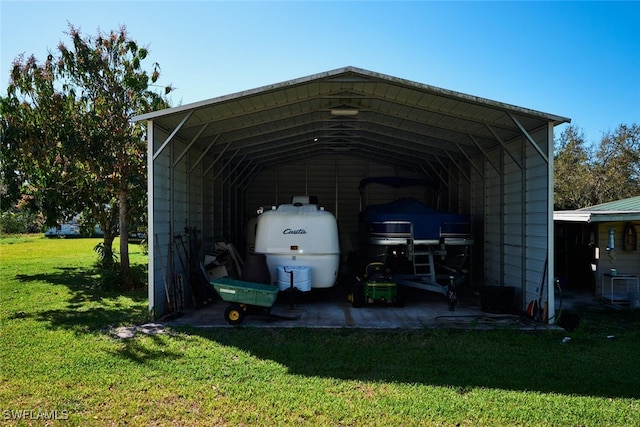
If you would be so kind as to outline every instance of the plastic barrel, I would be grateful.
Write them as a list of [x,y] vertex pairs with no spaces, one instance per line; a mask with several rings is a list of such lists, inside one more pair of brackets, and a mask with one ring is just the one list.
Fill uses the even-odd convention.
[[293,276],[293,286],[299,290],[305,292],[311,290],[311,268],[307,266],[287,266],[279,265],[277,268],[278,284],[280,291],[288,290],[291,286],[292,274]]

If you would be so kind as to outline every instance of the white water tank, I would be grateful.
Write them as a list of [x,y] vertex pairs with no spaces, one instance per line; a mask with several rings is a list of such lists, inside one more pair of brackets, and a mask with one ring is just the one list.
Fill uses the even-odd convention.
[[291,288],[292,286],[300,291],[305,292],[311,290],[311,268],[307,266],[288,266],[278,265],[277,270],[278,286],[281,291],[285,291]]
[[340,251],[337,222],[334,215],[315,204],[296,203],[284,204],[274,209],[262,213],[258,218],[255,242],[255,252],[265,254],[268,266],[270,270],[272,283],[278,284],[278,266],[305,266],[310,268],[311,274],[311,288],[328,288],[334,286],[338,273],[340,258]]

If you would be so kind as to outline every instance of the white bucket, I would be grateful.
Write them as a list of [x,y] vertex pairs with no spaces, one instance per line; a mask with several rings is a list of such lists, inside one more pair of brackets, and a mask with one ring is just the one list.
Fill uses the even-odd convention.
[[292,274],[293,276],[293,286],[302,292],[311,291],[311,269],[307,266],[287,266],[279,265],[277,268],[278,284],[280,291],[288,290],[291,286]]

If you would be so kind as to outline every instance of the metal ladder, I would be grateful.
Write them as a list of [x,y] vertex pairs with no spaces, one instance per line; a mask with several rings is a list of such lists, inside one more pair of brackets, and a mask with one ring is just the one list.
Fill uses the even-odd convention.
[[408,252],[412,262],[414,275],[425,281],[435,282],[436,279],[434,263],[434,252],[431,246],[422,244],[416,244],[414,239],[413,222],[411,225],[411,236],[408,243]]

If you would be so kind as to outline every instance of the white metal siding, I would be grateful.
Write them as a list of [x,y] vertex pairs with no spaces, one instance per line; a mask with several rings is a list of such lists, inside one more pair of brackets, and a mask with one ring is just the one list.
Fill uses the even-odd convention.
[[[169,260],[170,255],[169,251],[171,240],[169,227],[171,211],[171,175],[170,148],[161,152],[152,164],[153,182],[151,186],[153,194],[149,199],[150,207],[149,224],[149,248],[150,266],[153,272],[153,282],[149,284],[150,301],[153,298],[153,305],[154,315],[162,315],[165,309],[166,297],[164,286],[165,277],[170,279],[171,270]],[[149,157],[153,155],[160,147],[159,141],[164,141],[168,135],[160,129],[149,126],[154,137],[153,153],[150,149]]]
[[[157,157],[153,163],[152,174],[153,172],[152,201],[153,210],[150,216],[149,243],[152,248],[149,255],[153,260],[153,288],[154,315],[161,315],[166,308],[165,280],[167,287],[171,285],[177,274],[185,274],[177,252],[180,250],[184,261],[185,257],[182,245],[178,246],[174,236],[185,233],[185,226],[202,228],[201,168],[196,167],[191,173],[189,161],[198,153],[189,153],[172,167],[187,145],[179,140],[167,146]],[[156,127],[154,131],[154,152],[159,149],[161,142],[165,141],[169,135]],[[185,301],[189,300],[190,296],[188,286],[185,286]]]
[[[547,291],[552,294],[553,289],[549,289],[548,285],[552,280],[549,273],[553,267],[553,261],[551,249],[548,244],[552,236],[549,236],[549,231],[554,226],[549,223],[550,213],[548,194],[550,183],[548,172],[548,164],[531,144],[526,143],[526,239],[525,243],[526,253],[525,292],[523,300],[524,308],[529,301],[539,298],[540,292],[540,286],[544,286]],[[532,135],[542,149],[546,149],[548,144],[546,128]],[[545,278],[543,276],[545,260],[547,264],[547,270]]]
[[471,190],[469,211],[472,221],[472,230],[474,234],[474,244],[471,249],[471,283],[478,285],[492,284],[486,280],[484,264],[486,243],[485,239],[486,233],[486,226],[485,222],[486,214],[486,208],[485,203],[487,190],[484,176],[479,173],[483,169],[484,161],[482,158],[478,157],[472,160],[474,166],[470,169],[471,177]]
[[205,171],[203,162],[195,163],[200,156],[201,152],[197,150],[191,149],[189,152],[185,161],[185,166],[190,173],[188,173],[187,178],[189,183],[188,202],[188,223],[191,227],[195,227],[201,232],[203,228],[203,216],[204,212],[203,201],[204,203],[203,194],[202,176],[204,169]]
[[[483,160],[484,186],[485,199],[483,200],[484,212],[484,234],[483,238],[485,243],[484,254],[484,271],[485,283],[482,285],[490,285],[494,286],[503,284],[502,269],[503,262],[502,257],[502,252],[504,238],[503,223],[504,210],[502,197],[503,193],[503,181],[502,177],[496,169],[487,160]],[[500,153],[498,149],[488,153],[489,158],[493,164],[500,165]]]
[[[538,297],[544,264],[548,249],[549,210],[548,187],[548,164],[528,140],[523,137],[507,142],[504,148],[497,148],[487,153],[488,158],[484,160],[483,168],[484,174],[484,259],[484,285],[502,285],[516,288],[516,303],[524,309],[528,301]],[[544,149],[547,150],[547,139],[546,128],[530,136]]]
[[[514,287],[516,291],[516,300],[523,292],[523,253],[526,242],[524,220],[523,215],[525,207],[524,199],[526,191],[523,191],[523,171],[504,151],[502,160],[504,173],[504,215],[503,224],[504,240],[503,244],[504,248],[503,258],[504,262],[504,284]],[[510,154],[522,163],[522,139],[518,138],[510,143],[507,148]]]

